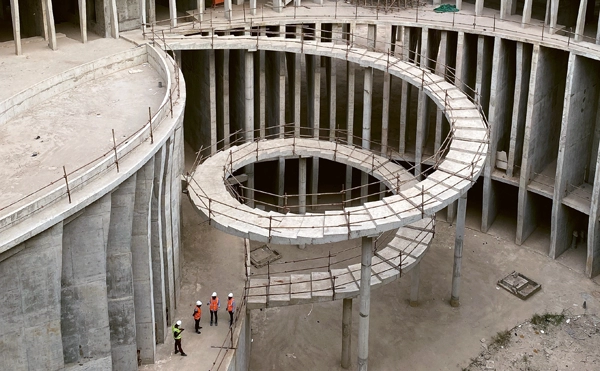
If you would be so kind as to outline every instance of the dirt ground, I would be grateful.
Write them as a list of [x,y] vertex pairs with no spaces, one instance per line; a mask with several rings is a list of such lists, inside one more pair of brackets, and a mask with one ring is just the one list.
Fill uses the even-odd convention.
[[597,351],[600,346],[600,318],[595,315],[588,314],[576,315],[571,310],[557,317],[551,315],[548,322],[542,314],[543,319],[541,324],[537,321],[527,321],[511,329],[495,335],[490,339],[481,339],[482,351],[478,357],[472,359],[470,365],[464,369],[469,371],[512,370],[534,371],[551,370],[600,370],[600,355]]

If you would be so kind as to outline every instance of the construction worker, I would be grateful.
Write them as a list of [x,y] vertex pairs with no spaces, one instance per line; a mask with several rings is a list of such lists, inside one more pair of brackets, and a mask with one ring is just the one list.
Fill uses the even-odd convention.
[[214,316],[214,320],[215,326],[218,326],[218,315],[217,311],[220,307],[220,302],[217,296],[217,292],[213,292],[209,302],[209,307],[211,318],[210,322],[210,326],[214,325],[213,324],[213,314]]
[[233,293],[229,293],[228,298],[227,306],[227,310],[230,316],[230,320],[229,325],[231,327],[233,323],[233,317],[235,310],[235,301],[233,297]]
[[181,342],[182,333],[184,329],[180,327],[182,323],[179,319],[172,327],[173,334],[175,342],[175,354],[181,353],[181,356],[187,356],[182,349]]
[[196,303],[196,307],[194,308],[193,317],[195,321],[195,330],[197,334],[201,334],[200,329],[202,328],[200,325],[201,316],[202,312],[201,308],[202,302],[198,300]]

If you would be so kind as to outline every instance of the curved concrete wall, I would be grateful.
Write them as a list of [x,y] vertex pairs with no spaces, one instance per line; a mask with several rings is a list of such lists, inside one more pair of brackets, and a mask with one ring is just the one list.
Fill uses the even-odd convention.
[[[177,96],[176,79],[182,84],[179,99],[174,101],[172,116],[169,106],[154,116],[152,123],[152,140],[148,124],[119,149],[119,172],[115,169],[114,158],[101,159],[79,177],[71,180],[71,203],[67,202],[62,188],[47,192],[13,210],[5,210],[0,228],[0,295],[5,299],[0,311],[0,369],[13,370],[111,369],[120,370],[137,370],[138,362],[153,363],[156,356],[156,344],[165,342],[170,324],[168,313],[174,313],[178,299],[180,276],[180,222],[179,218],[181,187],[180,176],[183,170],[183,113],[186,95],[183,79],[162,51],[144,45],[76,68],[37,85],[1,105],[8,117],[76,85],[143,62],[151,63],[166,83],[167,90]],[[162,103],[170,102],[168,92]]]

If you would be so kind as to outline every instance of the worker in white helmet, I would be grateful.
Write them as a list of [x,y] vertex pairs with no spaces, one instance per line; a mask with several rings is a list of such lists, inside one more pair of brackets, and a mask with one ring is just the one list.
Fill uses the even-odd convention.
[[229,293],[228,298],[227,306],[227,310],[230,316],[230,320],[229,325],[231,327],[233,323],[233,317],[235,310],[235,301],[233,297],[233,293]]
[[183,323],[179,320],[177,320],[175,324],[172,327],[173,334],[175,342],[175,354],[181,353],[181,356],[187,356],[182,349],[181,342],[182,336],[182,332],[185,330],[179,326]]
[[200,330],[202,327],[201,328],[200,323],[202,312],[201,308],[202,302],[198,300],[194,309],[193,316],[193,317],[195,321],[195,330],[197,334],[201,334]]
[[213,292],[209,302],[209,307],[211,318],[210,322],[210,326],[213,326],[213,317],[214,315],[214,320],[215,326],[218,326],[218,314],[217,312],[220,307],[220,302],[216,292]]

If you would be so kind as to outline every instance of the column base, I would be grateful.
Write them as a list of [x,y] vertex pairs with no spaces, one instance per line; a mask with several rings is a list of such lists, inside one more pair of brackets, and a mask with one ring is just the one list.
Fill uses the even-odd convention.
[[419,306],[419,302],[417,301],[409,301],[409,305],[412,307],[417,307]]
[[451,298],[450,301],[450,305],[453,307],[458,307],[460,306],[459,299],[460,298]]

